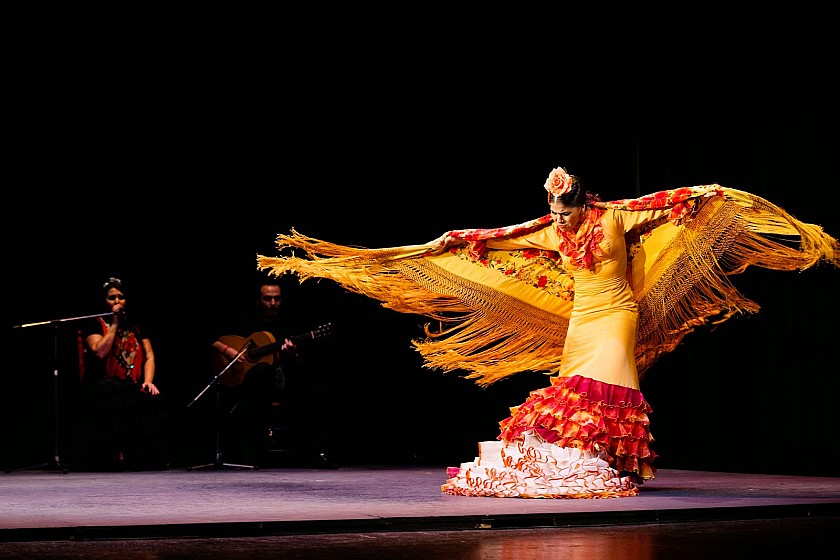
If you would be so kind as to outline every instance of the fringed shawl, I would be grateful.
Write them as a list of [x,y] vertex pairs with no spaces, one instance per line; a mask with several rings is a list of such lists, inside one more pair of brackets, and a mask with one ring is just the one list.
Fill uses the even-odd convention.
[[[558,371],[574,297],[574,278],[564,269],[558,252],[551,250],[504,251],[487,248],[487,240],[538,234],[544,228],[553,226],[549,214],[522,224],[496,229],[452,230],[427,244],[377,249],[343,246],[305,236],[293,230],[276,238],[281,257],[257,256],[258,269],[274,275],[296,274],[301,282],[313,278],[328,278],[347,289],[379,301],[385,308],[432,318],[438,325],[425,325],[425,338],[413,341],[427,368],[445,371],[461,370],[483,387],[521,371],[552,373]],[[823,260],[840,267],[840,244],[819,226],[800,222],[781,208],[758,196],[713,184],[665,191],[639,198],[595,203],[599,207],[630,211],[671,207],[670,217],[627,233],[628,278],[640,308],[635,360],[640,376],[662,355],[674,349],[689,332],[702,325],[720,323],[739,313],[755,313],[760,306],[740,294],[727,277],[752,265],[777,270],[804,270]],[[453,238],[463,243],[446,243]]]

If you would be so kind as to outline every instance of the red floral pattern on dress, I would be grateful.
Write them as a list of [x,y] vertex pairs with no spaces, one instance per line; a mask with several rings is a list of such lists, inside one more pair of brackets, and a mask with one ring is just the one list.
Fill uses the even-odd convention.
[[[106,376],[121,379],[129,379],[139,382],[145,358],[140,340],[134,331],[119,329],[116,334],[112,348],[105,361],[105,368]],[[105,334],[109,325],[102,318],[97,318]]]
[[118,364],[123,370],[123,376],[136,379],[139,372],[135,371],[134,365],[140,346],[138,341],[134,333],[130,331],[120,331],[118,336],[115,341],[114,352]]

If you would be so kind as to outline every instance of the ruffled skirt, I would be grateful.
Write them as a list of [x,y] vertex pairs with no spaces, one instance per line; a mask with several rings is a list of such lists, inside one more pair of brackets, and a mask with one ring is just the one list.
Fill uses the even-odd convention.
[[471,496],[573,498],[594,498],[638,495],[637,483],[655,477],[654,452],[649,448],[653,439],[650,433],[648,414],[652,411],[639,390],[608,384],[579,376],[567,377],[554,377],[550,386],[532,392],[522,405],[511,408],[511,416],[500,422],[501,431],[498,442],[480,442],[478,458],[448,472],[450,477],[441,489],[446,493]]

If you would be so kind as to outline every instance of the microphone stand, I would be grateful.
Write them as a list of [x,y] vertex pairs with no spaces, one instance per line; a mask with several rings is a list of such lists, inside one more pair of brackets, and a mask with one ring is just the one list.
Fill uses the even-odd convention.
[[216,397],[216,410],[215,457],[214,462],[202,465],[187,467],[188,471],[201,469],[214,468],[218,469],[227,467],[234,468],[255,469],[256,467],[252,465],[248,465],[223,462],[220,444],[220,418],[221,414],[220,389],[218,383],[219,378],[238,362],[239,358],[247,352],[252,344],[250,338],[243,346],[232,360],[217,374],[213,378],[208,384],[187,406],[187,409],[200,399],[204,393],[208,391],[210,387],[215,385]]
[[[59,417],[59,378],[58,355],[58,328],[61,323],[105,316],[113,316],[113,312],[104,313],[58,319],[39,322],[16,325],[12,328],[26,328],[47,325],[53,325],[53,363],[54,367],[53,374],[53,450],[54,452],[52,460],[41,464],[24,467],[21,469],[57,469],[66,475],[68,471],[66,467],[61,461],[59,450],[59,437],[58,433]],[[6,472],[11,472],[7,468]]]

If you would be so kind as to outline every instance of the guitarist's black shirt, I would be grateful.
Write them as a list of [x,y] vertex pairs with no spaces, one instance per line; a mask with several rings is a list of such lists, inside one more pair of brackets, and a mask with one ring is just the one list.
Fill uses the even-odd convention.
[[[310,331],[297,330],[295,321],[282,312],[275,322],[264,321],[257,311],[250,317],[236,319],[236,324],[223,327],[221,335],[211,337],[239,350],[247,348],[244,361],[233,363],[210,346],[213,377],[227,367],[227,371],[219,377],[223,416],[231,435],[226,440],[224,455],[238,462],[258,465],[266,463],[268,449],[279,447],[298,450],[312,455],[322,450],[319,442],[327,429],[320,424],[324,415],[318,413],[319,396],[323,391],[323,375],[311,367],[313,355],[317,352],[310,342],[317,338],[329,336],[327,326],[320,326]],[[284,352],[279,349],[287,338],[295,344],[294,352]]]

